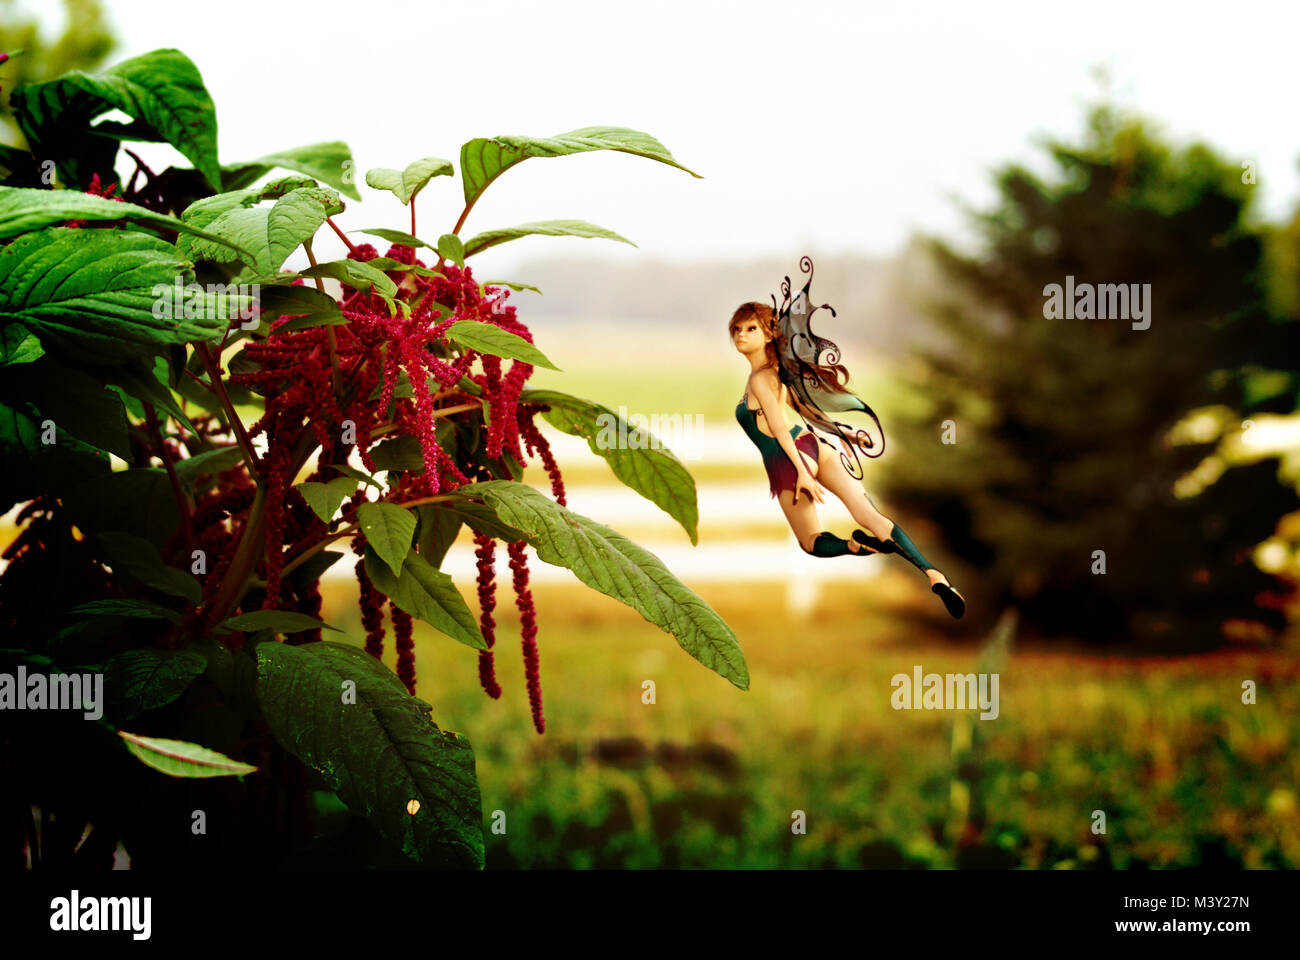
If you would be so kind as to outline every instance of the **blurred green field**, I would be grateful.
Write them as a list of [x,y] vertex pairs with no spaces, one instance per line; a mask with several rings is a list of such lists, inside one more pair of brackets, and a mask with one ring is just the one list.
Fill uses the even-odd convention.
[[[699,591],[736,630],[748,660],[752,688],[742,692],[704,668],[632,611],[581,586],[535,590],[547,730],[541,737],[531,727],[511,592],[503,588],[498,600],[497,673],[505,694],[493,702],[478,687],[475,652],[417,624],[418,690],[440,725],[467,734],[477,753],[489,868],[756,868],[893,867],[1162,868],[1200,865],[1280,868],[1300,866],[1300,689],[1295,658],[1248,652],[1150,662],[1015,651],[1001,665],[1001,717],[986,721],[955,711],[894,711],[889,677],[919,664],[929,673],[977,670],[975,649],[952,644],[938,628],[876,605],[889,573],[871,586],[827,591],[805,624],[789,620],[761,583]],[[326,597],[325,618],[360,641],[354,595],[345,583]],[[1258,704],[1242,705],[1239,686],[1245,678],[1258,683]],[[1107,813],[1106,836],[1091,834],[1093,810]],[[791,834],[792,811],[807,814],[807,835]],[[657,684],[657,703],[640,702],[644,680]],[[505,812],[505,835],[490,833],[496,810]],[[900,580],[889,592],[913,596]]]

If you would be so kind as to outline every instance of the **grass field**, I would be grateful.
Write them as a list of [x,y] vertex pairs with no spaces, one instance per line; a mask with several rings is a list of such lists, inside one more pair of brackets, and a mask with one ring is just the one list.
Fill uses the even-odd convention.
[[[880,610],[877,596],[848,582],[842,590],[826,592],[814,612],[815,629],[775,614],[761,583],[699,591],[736,630],[748,661],[752,688],[743,692],[704,668],[632,611],[579,585],[536,591],[547,732],[532,730],[509,590],[499,595],[498,673],[504,697],[490,701],[477,684],[475,652],[421,626],[417,628],[418,690],[441,725],[467,734],[476,751],[490,867],[760,868],[1017,866],[1039,868],[1227,866],[1294,867],[1300,864],[1300,690],[1294,658],[1246,653],[1150,662],[1016,651],[983,665],[1001,674],[1000,716],[992,721],[956,711],[893,710],[890,677],[920,664],[927,673],[977,670],[975,649],[952,644],[939,630],[897,608]],[[350,591],[326,599],[326,619],[360,637]],[[1243,679],[1258,683],[1258,704],[1241,704]],[[1106,812],[1106,834],[1092,834],[1095,810]],[[795,810],[806,814],[806,835],[791,832]],[[489,832],[497,810],[505,813],[505,835]],[[656,684],[656,703],[641,702],[646,679]]]

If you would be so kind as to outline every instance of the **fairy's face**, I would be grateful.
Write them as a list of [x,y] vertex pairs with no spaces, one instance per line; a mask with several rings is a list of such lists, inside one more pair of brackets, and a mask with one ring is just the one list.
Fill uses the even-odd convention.
[[763,330],[757,320],[749,319],[736,324],[732,332],[733,343],[738,351],[744,355],[748,355],[757,350],[761,350],[771,339]]

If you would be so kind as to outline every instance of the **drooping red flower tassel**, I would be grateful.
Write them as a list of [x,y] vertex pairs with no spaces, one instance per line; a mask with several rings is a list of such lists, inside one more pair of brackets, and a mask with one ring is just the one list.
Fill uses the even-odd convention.
[[393,626],[397,656],[397,675],[411,695],[415,696],[415,656],[413,638],[413,618],[390,601],[390,615]]
[[544,733],[545,723],[542,711],[542,695],[540,683],[538,648],[536,642],[537,630],[534,601],[529,588],[529,574],[525,551],[526,541],[513,541],[508,544],[509,564],[514,574],[513,583],[516,594],[516,603],[520,613],[523,656],[533,724],[539,734]]
[[383,618],[383,604],[384,598],[373,585],[365,571],[364,560],[358,560],[355,568],[359,586],[361,615],[363,627],[366,631],[365,651],[377,659],[382,658],[384,633]]
[[491,536],[477,532],[474,537],[476,545],[478,596],[481,610],[480,617],[480,630],[489,649],[479,652],[478,662],[480,683],[487,694],[494,699],[499,699],[502,690],[495,676],[493,647],[495,640],[495,621],[492,614],[495,607],[495,570],[494,565],[495,541]]

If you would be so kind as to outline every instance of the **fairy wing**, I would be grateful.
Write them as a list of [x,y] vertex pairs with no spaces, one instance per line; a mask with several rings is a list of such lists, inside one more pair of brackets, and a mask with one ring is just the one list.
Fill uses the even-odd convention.
[[[813,314],[824,307],[834,317],[836,312],[828,303],[813,307],[810,293],[813,271],[812,259],[804,255],[800,261],[800,269],[809,275],[802,288],[792,298],[790,278],[786,276],[782,284],[783,301],[778,310],[773,299],[778,318],[778,353],[781,379],[790,390],[792,402],[810,429],[822,430],[840,439],[844,450],[842,458],[851,475],[861,477],[857,462],[859,452],[870,458],[881,456],[884,448],[884,435],[878,417],[862,399],[843,388],[839,378],[847,379],[847,371],[840,363],[839,345],[813,331],[811,321]],[[867,430],[834,419],[830,413],[861,412],[871,417],[879,437],[878,441]]]

